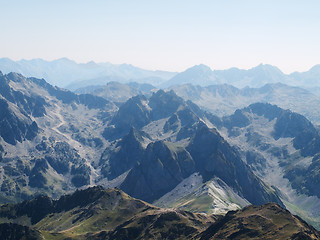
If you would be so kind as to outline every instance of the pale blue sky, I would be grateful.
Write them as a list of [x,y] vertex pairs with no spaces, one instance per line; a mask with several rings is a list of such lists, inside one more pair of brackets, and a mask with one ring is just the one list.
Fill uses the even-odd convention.
[[181,71],[193,65],[203,63],[214,69],[225,69],[231,67],[250,68],[261,63],[267,63],[277,66],[285,72],[304,71],[316,64],[320,64],[320,0],[314,0],[169,0],[18,0],[0,0],[0,57],[8,57],[16,60],[23,59],[40,58],[51,60],[63,57],[67,57],[78,62],[87,62],[91,60],[98,62],[129,63],[143,68]]

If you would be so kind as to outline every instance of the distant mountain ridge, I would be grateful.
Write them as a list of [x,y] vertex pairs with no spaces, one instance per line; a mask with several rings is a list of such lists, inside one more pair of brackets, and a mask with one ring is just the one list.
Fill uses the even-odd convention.
[[[14,61],[7,58],[0,58],[0,71],[6,74],[10,72],[16,72],[22,74],[27,77],[45,78],[50,84],[62,87],[68,87],[72,89],[75,89],[92,84],[92,82],[101,82],[106,83],[113,80],[124,82],[134,81],[138,82],[138,81],[154,83],[153,81],[160,83],[169,79],[177,73],[172,72],[160,71],[154,71],[146,70],[127,64],[96,63],[92,61],[87,63],[81,63],[79,64],[66,58],[63,58],[51,61],[47,61],[42,59],[37,59]],[[83,85],[78,85],[80,83]]]
[[221,84],[228,84],[238,88],[242,88],[246,87],[257,88],[261,87],[266,84],[270,84],[281,83],[293,86],[297,86],[305,88],[320,87],[320,65],[313,66],[309,71],[303,72],[295,72],[291,74],[285,74],[277,67],[267,64],[262,64],[247,70],[235,68],[232,68],[224,70],[211,70],[207,65],[200,64],[187,69],[183,72],[179,73],[166,82],[160,85],[162,87],[169,87],[177,85],[188,84],[198,85],[203,87],[205,86]]
[[320,88],[320,65],[313,66],[310,70],[303,72],[294,72],[290,74],[285,74],[278,68],[269,64],[262,64],[247,70],[237,68],[233,68],[222,70],[213,70],[209,67],[203,64],[193,66],[182,72],[155,71],[147,70],[126,64],[96,63],[92,61],[87,63],[77,63],[64,57],[53,61],[46,61],[41,59],[37,59],[14,61],[7,58],[0,58],[0,71],[6,74],[10,72],[15,72],[20,73],[28,77],[44,78],[51,84],[67,88],[71,90],[75,90],[93,85],[104,85],[111,81],[115,81],[123,83],[134,82],[151,84],[158,87],[165,88],[176,85],[187,84],[206,86],[216,84],[229,84],[239,88],[250,87],[257,88],[267,84],[281,83],[293,86],[297,86],[316,91],[315,87]]
[[168,87],[174,85],[179,85],[188,83],[196,85],[205,86],[215,84],[219,82],[220,84],[220,78],[214,74],[214,70],[213,72],[210,67],[209,67],[205,65],[201,64],[192,67],[180,73],[179,73],[168,81],[159,86],[163,88]]

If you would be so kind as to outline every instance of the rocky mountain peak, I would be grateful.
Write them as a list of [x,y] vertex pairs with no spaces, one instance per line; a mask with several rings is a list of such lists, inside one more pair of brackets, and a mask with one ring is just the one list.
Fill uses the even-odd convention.
[[185,106],[184,100],[176,95],[172,90],[168,92],[162,91],[164,90],[160,90],[158,91],[152,95],[149,101],[149,106],[151,107],[152,111],[152,118],[155,120],[168,117],[175,113],[178,109],[180,107]]
[[165,91],[161,89],[151,95],[150,100],[152,102],[157,102],[157,101],[161,102],[165,104],[169,104],[167,103],[172,100],[175,102],[181,102],[181,104],[184,100],[181,97],[177,96],[175,92],[173,90],[167,91]]
[[18,73],[14,72],[11,72],[6,75],[9,80],[16,82],[22,82],[25,78],[24,76]]
[[117,113],[113,118],[111,122],[115,128],[105,128],[104,135],[106,138],[122,136],[128,133],[132,127],[139,129],[141,128],[150,122],[150,113],[151,109],[148,105],[148,100],[144,95],[139,95],[129,99],[128,101],[121,105]]
[[157,141],[149,144],[142,158],[140,163],[131,170],[126,179],[121,186],[122,189],[135,197],[151,202],[155,200],[174,188],[177,184],[194,172],[194,161],[188,152],[182,147],[177,146],[172,143],[164,141]]
[[275,74],[279,76],[284,76],[284,74],[278,67],[268,64],[261,64],[257,66],[250,69],[249,70],[249,71],[262,74]]
[[164,87],[168,87],[176,85],[185,84],[190,83],[191,84],[203,86],[207,86],[213,84],[217,82],[217,79],[214,71],[211,70],[210,67],[206,66],[207,65],[200,64],[187,69],[183,72],[179,73],[172,78],[168,81],[163,84]]
[[207,142],[208,143],[212,144],[223,138],[219,135],[219,134],[216,129],[210,129],[205,125],[201,125],[198,130],[197,130],[195,135],[192,139],[192,143],[189,144],[193,144],[195,143],[204,150],[204,148],[206,148],[204,144]]
[[187,69],[186,72],[188,71],[189,72],[197,72],[208,73],[212,72],[212,69],[208,66],[203,64],[199,64]]
[[279,116],[283,111],[284,110],[278,107],[278,106],[267,103],[255,103],[248,106],[249,107],[242,109],[246,112],[251,112],[260,116],[263,116],[270,120],[270,121]]
[[116,144],[115,148],[112,146],[107,148],[102,155],[100,162],[102,165],[102,173],[110,179],[114,179],[123,173],[129,170],[139,162],[140,162],[144,151],[143,145],[144,141],[143,137],[148,138],[147,134],[138,130],[133,127],[132,126],[130,132],[126,135]]
[[[194,160],[196,164],[197,171],[199,171],[206,181],[216,175],[234,189],[238,189],[237,191],[241,192],[246,199],[252,203],[257,204],[261,204],[269,201],[273,201],[283,205],[281,201],[274,191],[270,189],[266,191],[268,187],[258,178],[252,173],[247,165],[243,161],[240,154],[218,133],[216,129],[210,129],[204,125],[200,127],[195,135],[191,140],[187,148]],[[249,182],[255,189],[245,187]],[[260,192],[259,197],[255,192]]]

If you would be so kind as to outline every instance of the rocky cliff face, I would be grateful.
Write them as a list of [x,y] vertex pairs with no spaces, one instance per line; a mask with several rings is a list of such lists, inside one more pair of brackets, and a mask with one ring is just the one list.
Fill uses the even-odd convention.
[[143,144],[145,140],[145,138],[148,139],[148,136],[144,133],[134,128],[131,128],[130,132],[115,144],[105,149],[100,160],[100,163],[102,167],[102,174],[108,178],[113,179],[126,172],[142,160],[142,157],[144,150]]
[[25,140],[32,140],[37,134],[39,129],[37,123],[30,118],[27,114],[25,115],[21,114],[21,112],[17,111],[12,105],[10,106],[8,102],[0,98],[0,117],[2,120],[0,124],[0,135],[5,142],[14,145],[18,142],[21,142]]
[[131,171],[124,182],[122,183],[121,188],[125,191],[134,196],[149,202],[152,202],[170,191],[185,178],[195,172],[195,163],[191,156],[184,148],[168,142],[162,141],[159,141],[149,144],[141,160]]
[[187,148],[197,165],[197,171],[201,173],[203,177],[207,180],[217,177],[221,179],[227,184],[234,189],[250,202],[253,204],[262,204],[266,202],[276,202],[281,204],[281,201],[274,191],[253,174],[247,165],[242,160],[240,156],[220,135],[215,129],[209,129],[205,126],[204,126],[198,130]]

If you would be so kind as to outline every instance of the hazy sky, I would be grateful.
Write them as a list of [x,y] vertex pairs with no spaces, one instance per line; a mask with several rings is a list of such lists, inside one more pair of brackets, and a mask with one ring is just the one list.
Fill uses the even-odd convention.
[[177,71],[181,71],[193,65],[203,63],[214,69],[225,69],[231,67],[250,68],[261,63],[267,63],[277,66],[285,72],[304,71],[316,64],[320,64],[320,0],[314,0],[89,0],[0,0],[0,57],[8,57],[15,60],[37,58],[49,60],[66,57],[79,62],[87,62],[92,60],[97,62],[128,63],[148,69],[159,69]]

